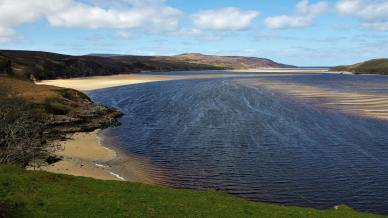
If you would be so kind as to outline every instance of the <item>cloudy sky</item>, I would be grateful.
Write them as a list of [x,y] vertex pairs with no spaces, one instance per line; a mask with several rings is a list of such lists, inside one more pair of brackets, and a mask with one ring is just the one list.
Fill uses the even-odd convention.
[[270,58],[283,63],[305,66],[328,66],[340,64],[347,64],[373,58],[388,57],[388,0],[227,0],[53,0],[0,0],[0,49],[40,50],[77,55],[92,53],[136,54],[147,55],[170,55],[189,52],[196,52],[221,55],[244,55]]

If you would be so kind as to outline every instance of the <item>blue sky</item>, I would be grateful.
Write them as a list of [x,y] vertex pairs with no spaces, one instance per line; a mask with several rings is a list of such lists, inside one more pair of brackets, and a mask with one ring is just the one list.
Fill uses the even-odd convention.
[[190,52],[196,52],[219,55],[243,55],[269,58],[279,62],[303,66],[327,66],[353,63],[374,58],[388,57],[388,0],[280,0],[276,1],[258,0],[141,0],[0,0],[0,49],[41,50],[76,55],[95,53],[135,54],[140,55],[171,55]]

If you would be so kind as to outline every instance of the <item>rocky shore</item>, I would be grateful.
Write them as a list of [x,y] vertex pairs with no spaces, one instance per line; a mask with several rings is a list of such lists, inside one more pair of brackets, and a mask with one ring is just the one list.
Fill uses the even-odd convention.
[[93,131],[97,129],[103,129],[120,125],[120,123],[118,120],[123,114],[119,111],[114,108],[95,103],[90,100],[85,100],[85,101],[77,105],[76,110],[73,111],[65,115],[50,115],[47,121],[47,125],[50,131],[57,131],[63,133],[88,132]]

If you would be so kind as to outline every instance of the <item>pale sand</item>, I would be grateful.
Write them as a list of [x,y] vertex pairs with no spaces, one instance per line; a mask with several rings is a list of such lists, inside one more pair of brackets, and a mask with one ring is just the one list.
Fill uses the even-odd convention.
[[90,133],[76,133],[70,139],[60,143],[63,149],[55,153],[64,159],[52,165],[41,167],[41,169],[49,172],[73,175],[76,176],[92,177],[93,178],[107,180],[122,180],[117,177],[112,175],[109,169],[101,166],[97,166],[98,161],[106,161],[114,159],[116,156],[116,152],[110,149],[108,149],[99,144],[97,135],[99,131],[95,131]]
[[[311,73],[339,73],[337,72],[328,72],[327,69],[316,69],[294,68],[287,69],[267,68],[263,68],[261,69],[237,70],[230,70],[226,72],[236,73],[234,74],[218,74],[214,73],[204,74],[198,74],[196,75],[194,70],[192,75],[189,74],[185,75],[163,75],[141,74],[125,74],[105,76],[97,76],[82,78],[63,79],[51,80],[46,80],[38,82],[36,84],[57,86],[59,87],[70,88],[75,89],[81,91],[90,91],[98,89],[127,85],[151,82],[186,79],[201,78],[233,77],[235,76],[248,77],[254,77],[258,75],[244,75],[243,72],[263,72],[282,73],[286,73],[283,75],[290,75],[288,73],[297,73],[295,72],[304,73],[308,72]],[[263,77],[272,75],[262,75]]]
[[159,81],[164,81],[177,79],[177,77],[171,76],[141,75],[143,74],[127,74],[123,75],[99,76],[88,77],[84,78],[63,79],[51,80],[44,80],[35,84],[49,85],[67,88],[75,89],[81,91],[88,91],[105,88],[134,84]]
[[148,163],[138,158],[136,159],[128,156],[122,152],[117,152],[100,144],[99,135],[99,130],[95,131],[90,133],[77,133],[70,137],[72,138],[61,143],[63,149],[55,153],[64,159],[51,165],[41,167],[40,169],[46,171],[56,173],[87,177],[104,180],[113,180],[139,182],[150,184],[158,183],[150,177],[147,173],[150,167]]
[[206,78],[223,77],[225,76],[220,74],[188,75],[159,75],[137,74],[122,74],[118,75],[102,76],[97,76],[82,78],[63,79],[51,80],[45,80],[35,83],[41,85],[49,85],[61,87],[66,88],[70,88],[75,89],[81,91],[91,91],[99,89],[129,85],[134,84],[138,84],[152,82],[163,81],[176,80],[198,78]]

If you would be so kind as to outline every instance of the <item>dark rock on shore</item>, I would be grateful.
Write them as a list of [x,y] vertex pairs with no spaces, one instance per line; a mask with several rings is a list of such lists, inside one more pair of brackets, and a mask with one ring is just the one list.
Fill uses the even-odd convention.
[[123,114],[114,108],[109,107],[102,105],[97,104],[90,102],[79,106],[75,112],[70,113],[66,115],[49,115],[49,119],[47,122],[47,126],[50,127],[50,131],[55,131],[65,133],[86,132],[90,132],[97,129],[103,129],[120,125],[120,123],[118,120]]

